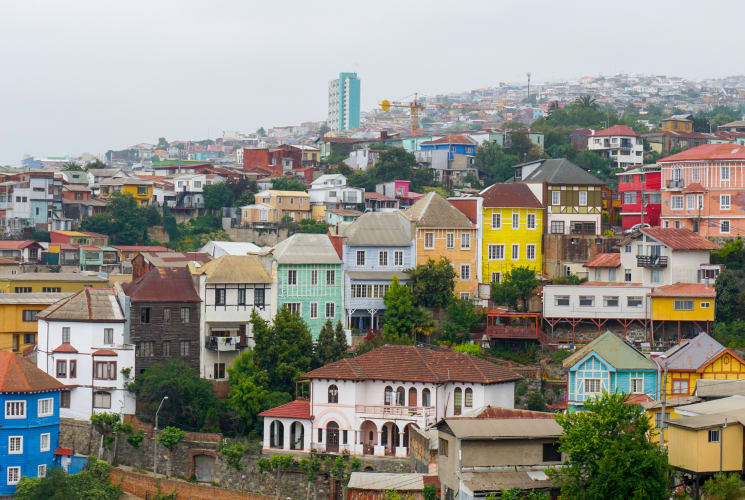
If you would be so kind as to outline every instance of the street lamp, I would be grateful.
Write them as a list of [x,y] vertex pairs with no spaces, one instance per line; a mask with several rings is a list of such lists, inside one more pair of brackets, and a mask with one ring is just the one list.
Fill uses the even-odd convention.
[[157,429],[158,431],[158,414],[165,400],[167,400],[169,396],[164,396],[161,401],[156,411],[155,418],[155,422],[153,436],[153,473],[157,475],[157,456],[158,444],[156,434]]

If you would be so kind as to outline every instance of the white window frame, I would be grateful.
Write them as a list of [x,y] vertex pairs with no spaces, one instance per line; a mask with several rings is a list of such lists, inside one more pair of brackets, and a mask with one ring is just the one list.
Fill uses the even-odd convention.
[[[288,309],[292,314],[296,314],[296,316],[301,317],[302,315],[302,303],[300,302],[287,302],[283,305],[287,306]],[[297,313],[294,313],[293,310],[294,306],[297,306]]]
[[520,260],[520,245],[518,244],[512,244],[511,247],[511,260]]
[[684,208],[684,200],[682,195],[672,195],[670,199],[670,202],[671,210],[683,210]]
[[679,311],[693,311],[695,308],[695,300],[690,299],[674,299],[674,310]]
[[455,236],[454,232],[447,232],[446,235],[446,248],[449,249],[454,249],[454,242]]
[[530,244],[526,245],[526,259],[529,261],[535,261],[536,259],[536,245],[534,244]]
[[[618,307],[620,303],[619,300],[619,296],[603,296],[603,307]],[[609,302],[614,301],[615,301],[615,305],[613,305]]]
[[[51,434],[49,433],[44,433],[40,434],[40,452],[45,452],[50,451],[51,447]],[[46,437],[46,446],[44,445],[44,441]]]
[[721,166],[720,169],[720,180],[724,182],[724,181],[729,182],[730,180],[730,167],[728,166]]
[[691,194],[689,194],[685,196],[686,210],[694,210],[695,208],[695,195]]
[[327,270],[326,273],[326,284],[329,285],[336,285],[336,274],[335,270]]
[[318,303],[316,302],[310,302],[309,310],[310,309],[309,315],[310,319],[317,319],[318,317]]
[[[644,394],[644,379],[640,377],[632,377],[630,380],[630,394]],[[635,388],[635,384],[639,384],[639,388]]]
[[[555,307],[569,307],[571,304],[571,297],[568,295],[558,295],[554,297],[554,303]],[[561,303],[566,299],[566,304]]]
[[[580,307],[595,307],[595,296],[593,295],[580,295],[578,301],[579,308]],[[589,297],[590,301],[590,304],[582,304],[584,298],[585,302]]]
[[552,190],[551,193],[551,199],[552,205],[560,205],[561,197],[561,191],[559,190]]
[[719,443],[721,440],[721,434],[720,429],[709,429],[708,432],[707,438],[709,443]]
[[492,212],[492,230],[501,229],[501,211],[496,211],[498,212]]
[[15,485],[19,483],[21,476],[21,466],[8,466],[7,469],[7,485]]
[[312,271],[311,269],[311,277],[310,275],[311,281],[310,285],[318,285],[318,270],[313,269]]
[[378,258],[379,256],[379,263],[378,261],[379,266],[388,266],[388,251],[384,250],[380,250],[379,253]]
[[[627,299],[627,307],[630,308],[638,308],[643,307],[643,301],[644,301],[643,297],[639,296],[628,296]],[[631,300],[638,300],[640,304],[636,305],[631,305]]]
[[[601,394],[602,390],[602,382],[600,378],[586,378],[583,380],[584,384],[585,394],[590,394],[594,395],[597,394]],[[595,385],[596,385],[597,390],[593,390]]]
[[297,286],[297,276],[298,278],[297,270],[291,270],[288,270],[287,278],[287,282],[288,286]]
[[333,302],[326,302],[325,307],[325,315],[326,319],[331,319],[335,318],[335,305],[337,305]]
[[37,477],[40,478],[45,478],[47,473],[47,465],[45,464],[41,464],[37,466]]
[[[102,409],[109,409],[111,408],[112,400],[112,396],[111,391],[103,390],[94,390],[93,395],[93,408]],[[109,400],[109,406],[96,406],[96,396],[99,394],[108,394]]]
[[[8,454],[10,455],[23,454],[24,447],[23,442],[24,441],[23,436],[8,436]],[[17,447],[14,446],[14,443],[17,443]]]
[[[5,403],[5,419],[25,419],[27,415],[26,401],[22,400],[7,400]],[[11,415],[8,410],[15,404],[20,404],[19,408],[22,408],[22,414]]]
[[424,235],[424,249],[434,249],[434,246],[435,236],[434,232],[425,232]]
[[[54,415],[54,411],[53,398],[42,398],[37,401],[37,417],[46,417]],[[48,405],[48,411],[44,412],[42,410],[44,405]]]
[[466,231],[462,231],[464,232],[461,232],[461,250],[468,250],[471,248],[470,237],[470,233]]
[[491,275],[491,283],[494,283],[501,284],[501,280],[502,274],[501,272],[492,272]]
[[356,261],[355,261],[357,266],[365,266],[366,258],[366,252],[363,250],[357,250],[356,253]]
[[[731,230],[731,224],[729,220],[721,220],[720,223],[720,233],[723,234],[729,234]],[[724,228],[726,224],[726,231]]]
[[512,229],[519,229],[520,227],[520,216],[519,212],[514,212],[513,210],[512,217]]
[[706,309],[710,308],[710,302],[706,301],[701,301],[699,305],[701,309]]
[[536,221],[537,219],[536,214],[532,213],[528,213],[527,215],[526,224],[526,228],[529,230],[535,230],[536,228]]
[[404,252],[402,251],[394,251],[394,266],[403,266],[404,264]]
[[470,274],[470,264],[461,264],[460,267],[460,277],[461,281],[468,281],[471,279]]
[[[488,244],[488,260],[492,260],[501,261],[505,260],[505,244]],[[492,259],[492,249],[494,257]],[[499,256],[501,252],[501,258]]]
[[724,194],[720,195],[720,209],[723,210],[729,210],[731,207],[731,196],[728,194]]
[[584,190],[580,190],[582,191],[579,191],[579,206],[587,206],[588,204],[588,192]]

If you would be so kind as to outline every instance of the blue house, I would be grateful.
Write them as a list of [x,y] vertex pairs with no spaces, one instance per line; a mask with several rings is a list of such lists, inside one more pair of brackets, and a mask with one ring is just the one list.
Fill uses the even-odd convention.
[[15,493],[16,485],[22,477],[44,477],[54,464],[55,452],[59,443],[60,406],[60,392],[64,387],[60,382],[36,367],[33,363],[9,351],[0,351],[0,453],[0,495],[7,495]]
[[385,307],[383,299],[395,274],[401,282],[408,280],[408,275],[402,271],[414,266],[413,253],[412,222],[399,212],[368,212],[345,228],[339,230],[344,239],[342,249],[343,254],[345,319],[349,328],[361,330],[379,330]]
[[448,159],[453,160],[457,154],[475,158],[478,144],[468,136],[455,134],[457,135],[449,135],[438,139],[420,143],[420,147],[422,151],[437,150],[445,150],[449,151]]
[[611,332],[607,332],[577,351],[563,362],[563,368],[568,371],[567,403],[570,411],[582,410],[585,401],[606,392],[626,393],[637,402],[658,398],[658,368],[655,362],[645,356]]

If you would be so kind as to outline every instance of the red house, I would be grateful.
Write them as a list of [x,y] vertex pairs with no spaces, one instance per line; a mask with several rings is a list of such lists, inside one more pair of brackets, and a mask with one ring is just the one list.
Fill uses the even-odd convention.
[[630,169],[618,174],[618,191],[621,196],[622,206],[621,213],[623,231],[643,222],[655,227],[660,225],[661,199],[661,168],[657,165],[646,165],[644,166]]

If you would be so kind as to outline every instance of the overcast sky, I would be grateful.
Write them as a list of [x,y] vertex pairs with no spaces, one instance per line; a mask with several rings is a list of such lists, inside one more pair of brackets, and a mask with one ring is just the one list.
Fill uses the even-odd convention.
[[9,0],[0,2],[0,164],[18,165],[24,153],[40,156],[90,152],[97,154],[165,136],[168,140],[216,138],[225,130],[253,131],[260,126],[285,125],[326,118],[328,81],[341,71],[356,71],[362,80],[362,110],[371,109],[380,98],[401,99],[417,91],[426,94],[446,93],[524,80],[525,71],[532,71],[534,82],[620,72],[675,75],[696,79],[745,73],[744,37],[745,1],[658,0],[592,1],[495,0],[473,1],[432,0],[202,1]]

